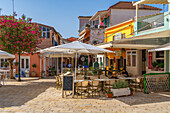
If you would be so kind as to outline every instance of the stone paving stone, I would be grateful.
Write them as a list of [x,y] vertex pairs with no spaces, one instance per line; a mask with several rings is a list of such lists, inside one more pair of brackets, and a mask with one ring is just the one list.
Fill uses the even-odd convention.
[[[73,98],[69,97],[63,98],[61,96],[61,90],[57,90],[55,87],[55,79],[40,79],[40,80],[17,82],[13,81],[9,81],[9,86],[4,86],[0,88],[0,113],[4,112],[5,113],[170,113],[170,100],[168,96],[161,96],[160,93],[145,94],[138,92],[134,94],[134,96],[121,97],[103,100],[99,98],[92,98],[86,99],[77,98]],[[170,92],[163,92],[167,95],[170,95]]]

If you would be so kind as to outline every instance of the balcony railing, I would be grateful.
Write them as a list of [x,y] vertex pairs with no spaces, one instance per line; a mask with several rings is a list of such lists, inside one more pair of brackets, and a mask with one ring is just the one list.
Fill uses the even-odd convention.
[[138,25],[138,29],[139,33],[140,31],[144,31],[147,30],[161,27],[165,25],[164,18],[165,18],[164,14],[158,14],[160,15],[149,16],[141,18],[139,18]]

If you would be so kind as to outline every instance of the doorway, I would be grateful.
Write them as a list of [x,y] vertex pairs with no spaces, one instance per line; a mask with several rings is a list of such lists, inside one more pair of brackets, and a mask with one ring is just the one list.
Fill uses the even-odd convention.
[[21,56],[20,60],[21,62],[20,61],[21,69],[21,75],[24,76],[25,76],[25,71],[29,71],[30,73],[30,56]]

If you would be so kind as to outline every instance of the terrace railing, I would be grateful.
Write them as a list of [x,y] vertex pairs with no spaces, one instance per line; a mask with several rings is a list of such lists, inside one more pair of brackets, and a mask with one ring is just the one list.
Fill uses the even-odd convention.
[[169,90],[170,88],[170,73],[147,73],[149,74],[144,74],[144,93],[156,92]]

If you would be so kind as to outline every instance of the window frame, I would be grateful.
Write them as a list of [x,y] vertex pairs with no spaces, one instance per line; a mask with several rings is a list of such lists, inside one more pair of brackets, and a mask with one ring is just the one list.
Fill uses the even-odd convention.
[[[129,67],[137,67],[137,51],[135,50],[127,50],[126,53],[126,66]],[[132,55],[133,57],[132,53],[135,52],[136,52],[136,66],[131,65],[133,64]],[[130,52],[131,53],[130,58],[131,62],[130,66],[127,65],[128,61],[127,60],[127,53]]]

